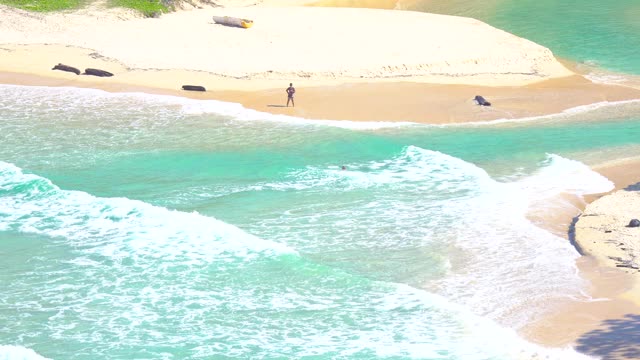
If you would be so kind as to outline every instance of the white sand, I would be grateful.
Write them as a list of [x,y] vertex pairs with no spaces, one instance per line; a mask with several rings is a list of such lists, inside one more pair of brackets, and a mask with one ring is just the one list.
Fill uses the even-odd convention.
[[314,1],[308,0],[214,0],[215,4],[225,7],[237,7],[260,6],[266,7],[269,6],[277,7],[290,6],[303,6],[313,2]]
[[[232,8],[205,8],[166,14],[158,19],[143,19],[121,10],[99,11],[84,10],[74,13],[32,14],[0,6],[0,49],[0,71],[50,75],[52,66],[60,62],[83,69],[99,59],[113,65],[107,70],[122,74],[126,70],[157,69],[179,69],[212,73],[223,79],[280,80],[302,80],[321,83],[334,82],[401,80],[456,84],[520,85],[573,74],[556,60],[548,49],[473,19],[413,12],[369,9],[252,6]],[[214,24],[211,15],[227,15],[253,19],[256,23],[252,29],[232,28]],[[63,46],[77,51],[74,55],[33,46],[44,44]],[[277,5],[301,1],[275,0],[268,4]],[[136,83],[134,75],[128,74],[131,78],[119,76],[125,82]],[[240,0],[226,3],[240,4]],[[78,52],[77,48],[88,49]]]
[[640,219],[640,185],[630,186],[634,191],[624,189],[602,197],[588,205],[578,220],[575,226],[575,233],[576,241],[581,249],[587,254],[595,257],[597,261],[606,266],[618,268],[637,277],[636,286],[628,292],[626,296],[637,302],[640,301],[640,255],[640,227],[633,228],[627,227],[631,219]]
[[615,266],[621,266],[631,272],[640,272],[640,228],[627,227],[631,219],[640,219],[640,191],[634,191],[620,190],[614,193],[605,196],[588,205],[576,224],[576,237],[582,249],[586,252],[602,259],[605,263]]

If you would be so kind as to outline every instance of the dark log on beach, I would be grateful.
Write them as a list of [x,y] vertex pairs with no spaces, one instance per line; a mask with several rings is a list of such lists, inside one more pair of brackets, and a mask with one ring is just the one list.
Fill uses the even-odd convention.
[[86,68],[84,74],[82,75],[91,75],[101,77],[109,77],[113,76],[113,74],[109,72],[103,70],[90,68]]
[[616,264],[616,267],[621,268],[626,268],[639,270],[640,266],[637,265],[632,263],[626,263],[624,264]]
[[66,65],[59,63],[52,68],[52,70],[58,70],[75,73],[76,75],[80,75],[80,70],[74,67]]
[[479,95],[476,95],[474,99],[476,101],[478,105],[485,106],[491,106],[491,103],[489,102],[483,97]]
[[640,227],[640,220],[636,219],[632,219],[629,224],[628,227]]
[[201,86],[193,85],[183,85],[182,88],[183,90],[192,91],[206,91],[205,87]]

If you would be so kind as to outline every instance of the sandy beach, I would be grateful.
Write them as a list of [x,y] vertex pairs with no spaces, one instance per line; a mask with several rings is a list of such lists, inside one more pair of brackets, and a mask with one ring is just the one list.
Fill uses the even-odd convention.
[[[86,87],[115,92],[134,91],[237,102],[248,108],[266,112],[315,119],[366,121],[404,121],[439,124],[524,118],[558,113],[583,105],[640,99],[640,90],[628,87],[593,83],[554,57],[549,49],[472,19],[412,12],[371,9],[301,7],[311,2],[304,0],[284,0],[262,1],[227,0],[216,2],[224,7],[185,10],[164,15],[157,19],[143,19],[128,11],[115,9],[93,12],[89,9],[44,15],[29,13],[0,5],[0,84]],[[583,213],[576,225],[575,241],[587,256],[579,260],[578,268],[592,285],[590,296],[605,301],[569,302],[561,306],[555,315],[524,330],[535,341],[556,346],[579,343],[584,334],[599,327],[604,319],[619,318],[638,311],[640,274],[635,268],[616,269],[617,264],[638,261],[638,230],[623,227],[640,204],[640,193],[623,189],[640,181],[640,159],[631,159],[624,163],[605,164],[595,169],[613,181],[619,191],[602,197],[587,206],[582,200],[573,199],[575,207],[564,212],[536,218],[550,230],[565,236],[574,216]],[[115,73],[111,78],[100,78],[50,70],[58,62],[79,68],[99,68]],[[213,24],[213,15],[251,18],[256,26],[246,30]],[[286,108],[285,89],[291,81],[297,89],[295,108]],[[419,47],[412,42],[397,41],[413,33],[430,34]],[[204,85],[209,91],[202,93],[180,91],[183,84]],[[395,1],[359,2],[366,7],[392,8]],[[490,107],[477,106],[473,100],[474,95],[482,95],[494,104]],[[615,245],[608,240],[612,233],[617,234]],[[333,5],[331,1],[319,1],[318,6]]]
[[[122,70],[188,70],[208,73],[233,80],[250,80],[245,89],[259,89],[267,86],[254,84],[264,81],[308,80],[330,83],[389,79],[452,84],[490,84],[494,86],[515,86],[573,74],[556,60],[548,49],[473,19],[414,12],[390,11],[371,9],[293,7],[244,7],[198,9],[167,14],[158,19],[131,18],[115,10],[105,13],[63,13],[36,17],[19,11],[3,9],[0,43],[29,45],[52,44],[93,50],[83,55],[121,64],[111,69],[125,83],[135,83],[135,74],[124,75]],[[32,56],[31,60],[18,63],[19,49],[9,47],[1,65],[2,70],[47,74],[53,62],[85,67],[81,58],[56,51],[58,61],[45,56]],[[214,24],[211,16],[229,16],[254,19],[255,25],[248,30]],[[441,34],[427,38],[422,46],[415,46],[410,42],[397,41],[398,36],[411,33]],[[205,84],[212,89],[232,89],[236,84]],[[157,79],[157,86],[168,86],[168,82]],[[493,38],[492,45],[488,47],[485,38]],[[172,88],[180,87],[173,83]]]
[[636,158],[601,167],[600,172],[607,173],[612,177],[627,176],[627,181],[620,181],[614,192],[593,200],[580,215],[575,225],[575,237],[576,243],[582,252],[593,257],[600,264],[605,267],[618,269],[629,276],[633,283],[622,296],[640,305],[640,228],[629,227],[630,221],[639,218],[638,209],[640,209],[640,189],[638,179],[640,179],[640,162]]
[[[640,90],[619,86],[595,84],[574,73],[556,59],[548,49],[472,19],[413,12],[370,9],[289,7],[293,2],[275,1],[249,7],[195,9],[167,14],[158,19],[142,19],[124,10],[90,11],[41,15],[0,7],[0,70],[3,83],[90,87],[118,91],[147,88],[151,92],[236,102],[255,110],[315,119],[385,121],[404,121],[434,123],[481,121],[545,115],[588,104],[640,98]],[[98,78],[51,70],[57,62],[83,69],[88,67],[104,69],[115,74],[112,78]],[[228,15],[255,19],[255,26],[247,30],[213,24],[212,15]],[[429,37],[419,47],[396,39],[411,32],[447,34]],[[283,107],[286,102],[285,89],[290,81],[297,88],[295,109]],[[190,93],[179,90],[185,83],[207,87],[207,93]],[[493,103],[493,107],[478,107],[473,100],[474,95],[482,95]]]
[[[560,306],[554,314],[524,329],[526,335],[538,342],[559,346],[570,343],[586,353],[597,354],[603,341],[613,348],[626,349],[634,344],[635,329],[632,325],[619,328],[611,326],[612,320],[631,324],[628,318],[630,314],[637,314],[640,310],[640,273],[630,268],[621,268],[616,266],[617,262],[609,258],[612,254],[628,259],[636,253],[638,245],[637,234],[629,233],[633,229],[624,227],[629,223],[625,219],[638,210],[637,196],[639,192],[632,190],[640,177],[640,159],[632,157],[626,159],[594,165],[593,169],[609,179],[614,183],[615,188],[609,193],[591,195],[584,198],[565,197],[557,200],[573,204],[560,211],[532,215],[530,220],[561,237],[568,237],[584,256],[578,259],[577,266],[581,274],[591,284],[587,292],[593,301],[570,301]],[[607,233],[607,229],[617,229],[615,236],[616,242],[606,241],[611,239],[613,232]],[[614,356],[615,359],[633,359],[635,356]],[[627,250],[621,252],[620,243],[629,244],[621,246]]]

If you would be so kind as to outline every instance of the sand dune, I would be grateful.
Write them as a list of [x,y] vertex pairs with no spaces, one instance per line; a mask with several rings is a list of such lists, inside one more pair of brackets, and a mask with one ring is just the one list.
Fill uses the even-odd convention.
[[[589,204],[579,218],[575,226],[575,235],[576,241],[582,251],[592,256],[602,265],[619,269],[635,277],[635,286],[625,295],[640,305],[640,228],[627,227],[631,219],[640,219],[640,182],[598,199]],[[637,166],[637,162],[632,165]]]
[[[548,49],[473,19],[405,11],[345,8],[292,7],[307,1],[279,0],[259,1],[257,7],[244,0],[219,0],[216,4],[235,7],[209,7],[166,14],[157,19],[145,19],[128,10],[88,8],[73,12],[36,14],[0,6],[0,74],[4,83],[56,86],[83,86],[115,91],[143,91],[238,102],[255,110],[319,119],[406,121],[435,123],[477,121],[542,115],[596,102],[626,100],[640,97],[637,90],[593,84],[569,70],[554,58]],[[96,78],[50,70],[57,62],[83,69],[90,67],[104,69],[115,74],[113,78]],[[226,15],[252,18],[256,24],[250,29],[226,27],[212,22],[212,15]],[[295,82],[299,98],[296,109],[278,107],[289,82]],[[492,108],[475,107],[472,99],[478,93],[497,101]],[[179,92],[182,84],[202,85],[212,92],[201,94]]]
[[[548,49],[473,19],[413,12],[367,9],[289,7],[253,7],[198,9],[167,14],[158,19],[133,18],[130,14],[114,10],[91,14],[86,12],[34,15],[4,7],[0,8],[0,44],[54,44],[82,48],[120,63],[126,69],[180,69],[213,73],[225,78],[246,79],[364,80],[407,79],[424,82],[467,84],[519,85],[573,74],[556,60]],[[3,54],[0,70],[17,72],[42,73],[41,64],[34,64]],[[247,30],[212,24],[211,15],[227,15],[254,19],[254,27]],[[49,64],[70,62],[63,55],[46,59]]]

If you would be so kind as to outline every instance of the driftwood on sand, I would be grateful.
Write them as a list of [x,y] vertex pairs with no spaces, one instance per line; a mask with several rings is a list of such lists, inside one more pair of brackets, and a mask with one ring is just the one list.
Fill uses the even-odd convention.
[[59,63],[53,67],[52,70],[58,70],[75,73],[76,75],[80,75],[80,70],[74,67]]
[[234,27],[238,27],[247,29],[253,26],[253,20],[232,17],[224,16],[213,16],[213,21],[217,24]]
[[101,70],[100,69],[86,68],[84,73],[82,74],[85,75],[91,75],[101,77],[109,77],[113,76],[113,74],[107,71]]
[[196,85],[183,85],[182,88],[183,90],[192,91],[206,91],[205,87]]

